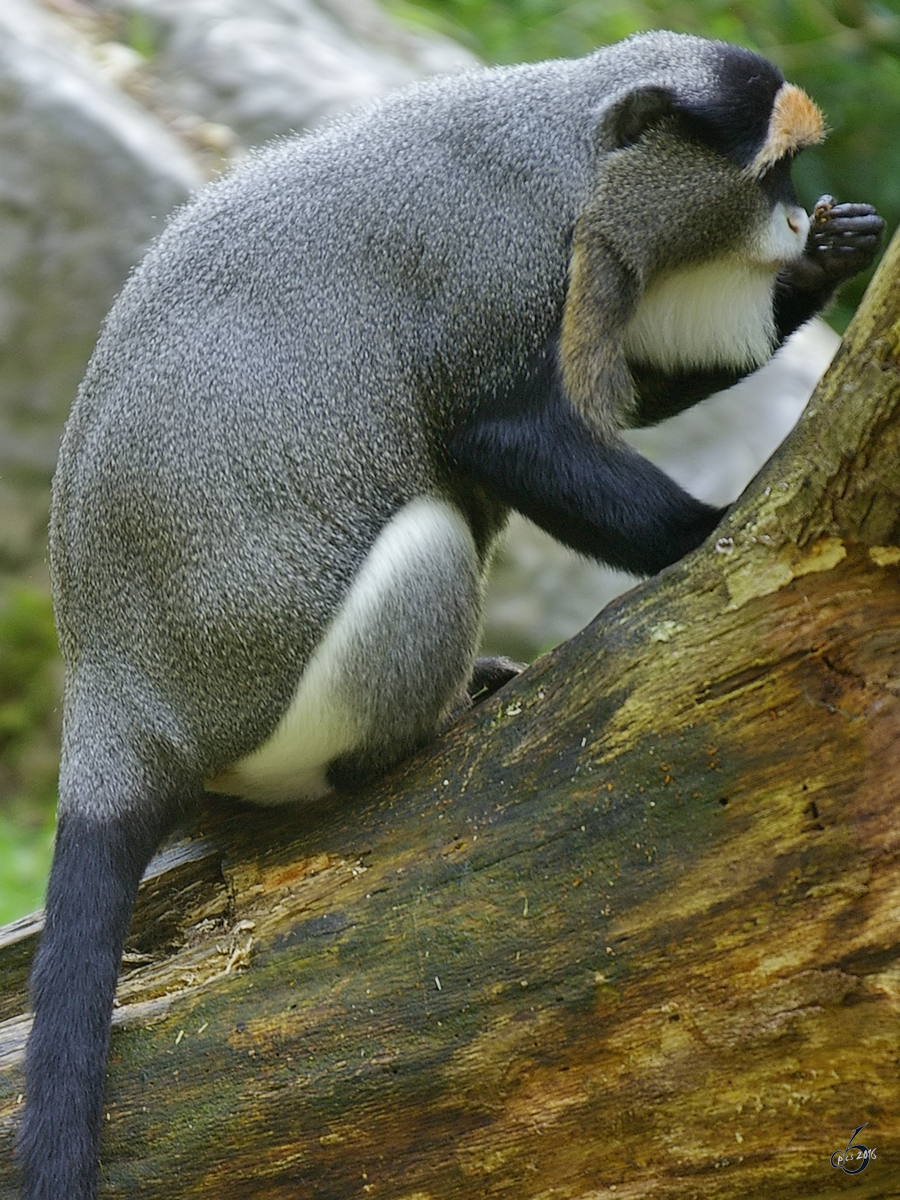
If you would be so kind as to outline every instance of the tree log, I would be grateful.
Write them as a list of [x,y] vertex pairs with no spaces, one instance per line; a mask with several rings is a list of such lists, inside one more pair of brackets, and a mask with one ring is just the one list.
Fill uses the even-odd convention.
[[[121,979],[109,1071],[102,1197],[441,1200],[510,1196],[520,1200],[812,1198],[900,1196],[900,824],[896,814],[900,759],[900,241],[895,240],[806,416],[704,548],[607,608],[590,627],[458,723],[444,738],[359,795],[354,803],[272,813],[211,801],[196,830],[154,862],[142,890]],[[0,943],[0,1198],[14,1196],[12,1144],[21,1109],[21,1053],[27,1029],[25,980],[38,920],[8,927]],[[875,1156],[842,1163],[831,1156],[857,1137]]]

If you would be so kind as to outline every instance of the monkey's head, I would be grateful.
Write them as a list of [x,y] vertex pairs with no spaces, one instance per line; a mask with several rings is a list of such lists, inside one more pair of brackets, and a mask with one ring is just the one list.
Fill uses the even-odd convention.
[[611,406],[596,399],[613,391],[619,398],[631,395],[630,362],[672,372],[729,366],[748,371],[769,359],[775,344],[774,294],[778,272],[805,254],[810,220],[799,203],[790,176],[795,155],[824,137],[824,120],[815,104],[765,59],[738,47],[666,32],[639,36],[597,53],[597,68],[612,85],[595,115],[595,172],[574,232],[560,343],[563,377],[572,402],[601,437],[631,420],[633,400]]
[[789,83],[772,63],[740,47],[671,34],[651,34],[631,39],[617,47],[616,65],[622,86],[600,113],[597,127],[598,171],[592,195],[584,215],[592,233],[607,239],[644,283],[657,271],[729,255],[774,271],[804,252],[809,219],[798,201],[790,175],[795,154],[825,137],[821,111],[801,89]]

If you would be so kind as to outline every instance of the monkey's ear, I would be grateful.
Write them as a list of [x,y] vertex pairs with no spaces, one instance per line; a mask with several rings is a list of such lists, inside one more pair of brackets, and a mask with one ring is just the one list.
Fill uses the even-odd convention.
[[650,85],[635,88],[616,98],[601,118],[601,137],[607,149],[621,149],[635,144],[646,130],[675,111],[675,104],[671,93],[663,87]]

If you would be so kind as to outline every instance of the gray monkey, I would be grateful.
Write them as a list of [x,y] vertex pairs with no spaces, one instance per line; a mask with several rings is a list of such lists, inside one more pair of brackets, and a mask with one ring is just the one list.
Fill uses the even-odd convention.
[[57,621],[67,672],[57,841],[43,937],[31,981],[35,1017],[27,1054],[27,1110],[19,1150],[26,1200],[92,1200],[95,1194],[104,1073],[116,976],[139,878],[159,842],[207,789],[272,803],[346,792],[430,739],[466,707],[472,689],[496,687],[510,672],[503,664],[475,663],[483,582],[492,546],[513,507],[577,550],[637,573],[653,573],[700,545],[721,518],[625,445],[618,431],[664,418],[757,368],[789,333],[824,306],[840,282],[872,263],[884,224],[869,205],[824,204],[812,225],[791,186],[791,158],[824,135],[819,109],[769,63],[743,48],[656,32],[568,61],[486,70],[417,85],[315,137],[280,141],[205,190],[175,216],[129,281],[109,315],[65,431],[54,488],[50,543]]

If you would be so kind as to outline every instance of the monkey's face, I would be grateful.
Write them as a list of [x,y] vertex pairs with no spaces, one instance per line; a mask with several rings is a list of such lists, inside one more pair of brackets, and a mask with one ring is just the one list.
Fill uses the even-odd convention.
[[777,271],[785,264],[802,256],[806,245],[810,222],[809,216],[793,194],[793,187],[788,195],[773,195],[763,179],[759,184],[771,205],[768,217],[755,231],[749,229],[747,241],[741,248],[741,255],[751,264],[756,264]]
[[748,171],[700,141],[684,121],[675,115],[647,130],[637,143],[607,156],[600,168],[596,188],[576,236],[605,241],[645,285],[658,273],[727,256],[755,266],[770,268],[773,272],[803,253],[809,221],[791,186],[789,161],[761,178],[753,178]]
[[[810,220],[798,201],[790,175],[794,155],[825,136],[821,113],[802,90],[776,77],[745,79],[745,55],[737,54],[741,75],[705,104],[688,102],[661,88],[639,88],[619,101],[606,116],[600,134],[602,147],[596,189],[585,212],[593,232],[610,242],[644,284],[658,272],[727,256],[773,272],[803,254]],[[751,66],[762,61],[752,57]]]
[[[792,160],[802,149],[824,138],[824,124],[821,112],[805,93],[793,85],[784,83],[776,94],[763,142],[743,168],[748,181],[756,184],[771,205],[771,215],[753,250],[759,263],[779,265],[801,256],[805,248],[809,227],[809,218],[798,202],[791,176]],[[732,156],[738,166],[744,155]]]
[[[756,104],[756,123],[736,102],[694,108],[677,104],[665,89],[639,89],[618,103],[603,131],[608,140],[601,145],[594,190],[576,226],[562,341],[567,386],[573,395],[589,396],[598,390],[585,371],[579,374],[580,355],[595,364],[591,349],[598,330],[583,314],[600,312],[622,322],[622,348],[626,361],[670,372],[725,367],[749,371],[771,357],[776,335],[773,303],[776,277],[786,265],[804,256],[810,220],[798,201],[791,178],[792,157],[822,131],[813,116],[818,112],[797,88],[775,82],[765,104]],[[615,306],[603,281],[623,268],[633,286],[621,287]],[[799,125],[786,128],[785,108],[776,101],[783,91],[800,114]]]

